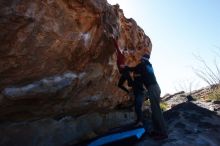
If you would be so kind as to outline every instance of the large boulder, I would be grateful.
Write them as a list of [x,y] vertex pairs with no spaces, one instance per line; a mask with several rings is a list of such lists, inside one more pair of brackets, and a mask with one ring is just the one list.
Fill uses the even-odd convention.
[[94,112],[111,109],[120,104],[122,104],[131,99],[122,95],[124,94],[116,86],[119,74],[116,65],[116,52],[113,41],[110,37],[112,33],[115,37],[120,36],[118,41],[121,52],[125,55],[127,65],[135,65],[144,53],[150,54],[152,47],[151,41],[133,19],[128,19],[124,17],[123,12],[118,5],[112,6],[105,0],[48,0],[44,1],[34,0],[9,0],[0,2],[0,87],[0,120],[20,120],[29,119],[35,117],[42,117],[53,116],[63,114],[80,115],[90,112]]

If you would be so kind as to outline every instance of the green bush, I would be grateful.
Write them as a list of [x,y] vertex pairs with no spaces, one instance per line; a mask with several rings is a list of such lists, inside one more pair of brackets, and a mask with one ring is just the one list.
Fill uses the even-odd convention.
[[[162,111],[166,111],[169,107],[169,105],[165,102],[161,102],[160,105],[160,107]],[[144,103],[145,106],[150,106],[150,100],[145,100]]]
[[214,91],[210,93],[205,96],[205,99],[208,100],[220,101],[220,88],[216,88],[218,89],[212,90]]
[[165,102],[161,102],[160,105],[160,107],[162,111],[166,111],[169,107],[167,103]]

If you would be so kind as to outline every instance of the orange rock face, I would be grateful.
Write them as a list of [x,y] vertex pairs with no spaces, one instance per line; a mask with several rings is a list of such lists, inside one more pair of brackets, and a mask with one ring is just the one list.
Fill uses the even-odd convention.
[[47,0],[43,1],[35,0],[30,1],[28,0],[19,1],[15,0],[8,0],[0,3],[0,117],[4,119],[11,118],[25,118],[57,115],[70,113],[74,115],[78,115],[83,113],[112,108],[119,104],[123,103],[131,99],[127,97],[123,97],[123,92],[116,86],[119,74],[116,65],[116,55],[114,45],[110,35],[119,36],[118,42],[120,49],[124,54],[128,65],[135,65],[144,53],[150,54],[152,46],[150,39],[145,35],[143,30],[139,27],[133,19],[126,19],[118,5],[112,6],[105,0]]

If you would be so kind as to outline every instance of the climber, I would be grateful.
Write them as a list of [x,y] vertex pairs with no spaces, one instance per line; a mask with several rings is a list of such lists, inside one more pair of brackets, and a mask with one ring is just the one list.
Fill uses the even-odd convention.
[[159,140],[164,139],[168,137],[165,122],[160,106],[160,95],[161,91],[156,79],[151,63],[149,61],[150,55],[146,54],[142,56],[141,61],[137,66],[133,67],[128,67],[128,70],[134,72],[134,84],[133,86],[135,98],[135,109],[138,118],[137,121],[139,125],[143,124],[143,114],[141,109],[144,97],[143,91],[144,91],[143,85],[148,91],[150,101],[151,105],[152,117],[153,130],[149,131],[149,136],[153,137],[155,140]]
[[135,127],[143,126],[143,118],[142,105],[144,101],[145,92],[144,94],[144,92],[145,90],[141,74],[141,69],[140,71],[139,66],[135,66],[137,67],[128,67],[128,71],[131,72],[133,72],[133,93],[135,98],[134,99],[135,107],[135,111],[137,118],[136,122],[135,123]]
[[126,80],[127,80],[128,86],[131,87],[132,87],[132,79],[128,70],[128,68],[125,64],[125,57],[121,52],[119,49],[118,42],[117,44],[118,37],[115,38],[114,35],[111,35],[112,40],[113,39],[116,50],[117,60],[117,66],[119,71],[121,75],[118,82],[118,87],[122,89],[124,91],[129,94],[129,90],[123,85]]

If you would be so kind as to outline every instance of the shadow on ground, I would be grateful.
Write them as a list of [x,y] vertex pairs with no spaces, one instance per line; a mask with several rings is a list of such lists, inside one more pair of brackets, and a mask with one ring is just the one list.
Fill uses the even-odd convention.
[[[180,104],[165,112],[164,111],[164,116],[166,120],[168,128],[169,138],[161,141],[156,141],[152,139],[146,135],[139,140],[137,138],[133,137],[112,143],[107,145],[129,145],[144,146],[148,145],[155,146],[216,146],[220,145],[220,117],[214,112],[207,109],[201,107],[191,102],[186,102]],[[123,127],[115,128],[115,130],[105,134],[105,136],[114,133],[125,131],[132,127],[132,125],[128,125]],[[93,140],[82,143],[76,145],[86,145]]]

